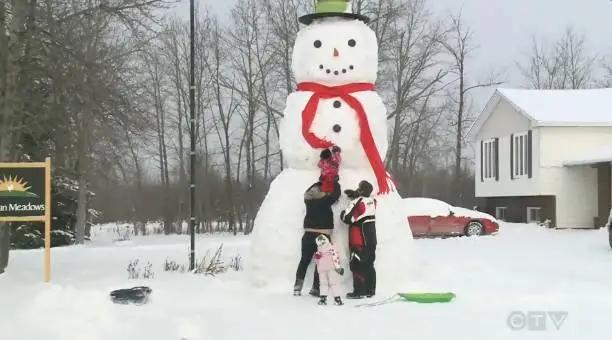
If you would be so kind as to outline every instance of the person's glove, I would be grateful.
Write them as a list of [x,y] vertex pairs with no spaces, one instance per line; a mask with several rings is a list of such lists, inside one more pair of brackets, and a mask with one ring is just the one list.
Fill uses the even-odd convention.
[[353,199],[354,199],[360,196],[359,195],[357,191],[349,189],[348,189],[344,191],[344,192],[348,198]]
[[344,268],[338,268],[334,270],[338,273],[338,274],[342,276],[344,273]]
[[332,152],[337,153],[337,152],[341,152],[341,148],[336,145],[335,144],[332,148]]

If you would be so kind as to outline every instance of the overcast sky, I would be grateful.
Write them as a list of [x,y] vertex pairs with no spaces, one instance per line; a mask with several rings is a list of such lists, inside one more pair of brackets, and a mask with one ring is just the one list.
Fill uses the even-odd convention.
[[[474,32],[474,39],[479,47],[471,63],[474,71],[471,77],[484,78],[493,70],[504,73],[508,82],[504,86],[509,87],[521,85],[521,78],[515,66],[515,61],[523,57],[528,47],[531,34],[543,38],[550,37],[551,39],[559,35],[569,26],[586,35],[590,49],[600,55],[612,55],[612,0],[428,0],[428,6],[436,15],[444,15],[450,12],[456,12],[463,6],[463,16]],[[212,9],[223,18],[227,19],[229,10],[236,0],[196,0],[199,4]],[[476,106],[483,106],[491,91],[476,94],[475,102]],[[188,14],[189,0],[181,0],[181,3],[172,11]]]

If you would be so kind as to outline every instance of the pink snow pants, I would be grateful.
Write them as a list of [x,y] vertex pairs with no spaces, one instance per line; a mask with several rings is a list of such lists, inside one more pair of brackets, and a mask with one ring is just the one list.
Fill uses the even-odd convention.
[[333,297],[339,297],[342,295],[341,278],[339,274],[335,270],[331,270],[319,271],[320,287],[320,296],[330,296],[330,292]]

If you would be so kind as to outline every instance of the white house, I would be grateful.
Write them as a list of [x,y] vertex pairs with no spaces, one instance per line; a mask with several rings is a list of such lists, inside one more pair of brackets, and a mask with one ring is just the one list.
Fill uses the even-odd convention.
[[537,90],[497,89],[470,130],[470,138],[474,142],[476,158],[476,197],[485,198],[485,211],[502,219],[513,222],[533,222],[550,220],[553,226],[564,228],[586,228],[603,226],[607,220],[612,200],[612,89],[574,90]]

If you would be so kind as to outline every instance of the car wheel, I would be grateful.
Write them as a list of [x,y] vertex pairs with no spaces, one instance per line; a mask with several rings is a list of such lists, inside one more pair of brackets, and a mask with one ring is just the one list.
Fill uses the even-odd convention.
[[476,221],[470,221],[466,227],[465,235],[469,237],[472,236],[477,236],[482,235],[484,230],[484,226],[480,222]]

